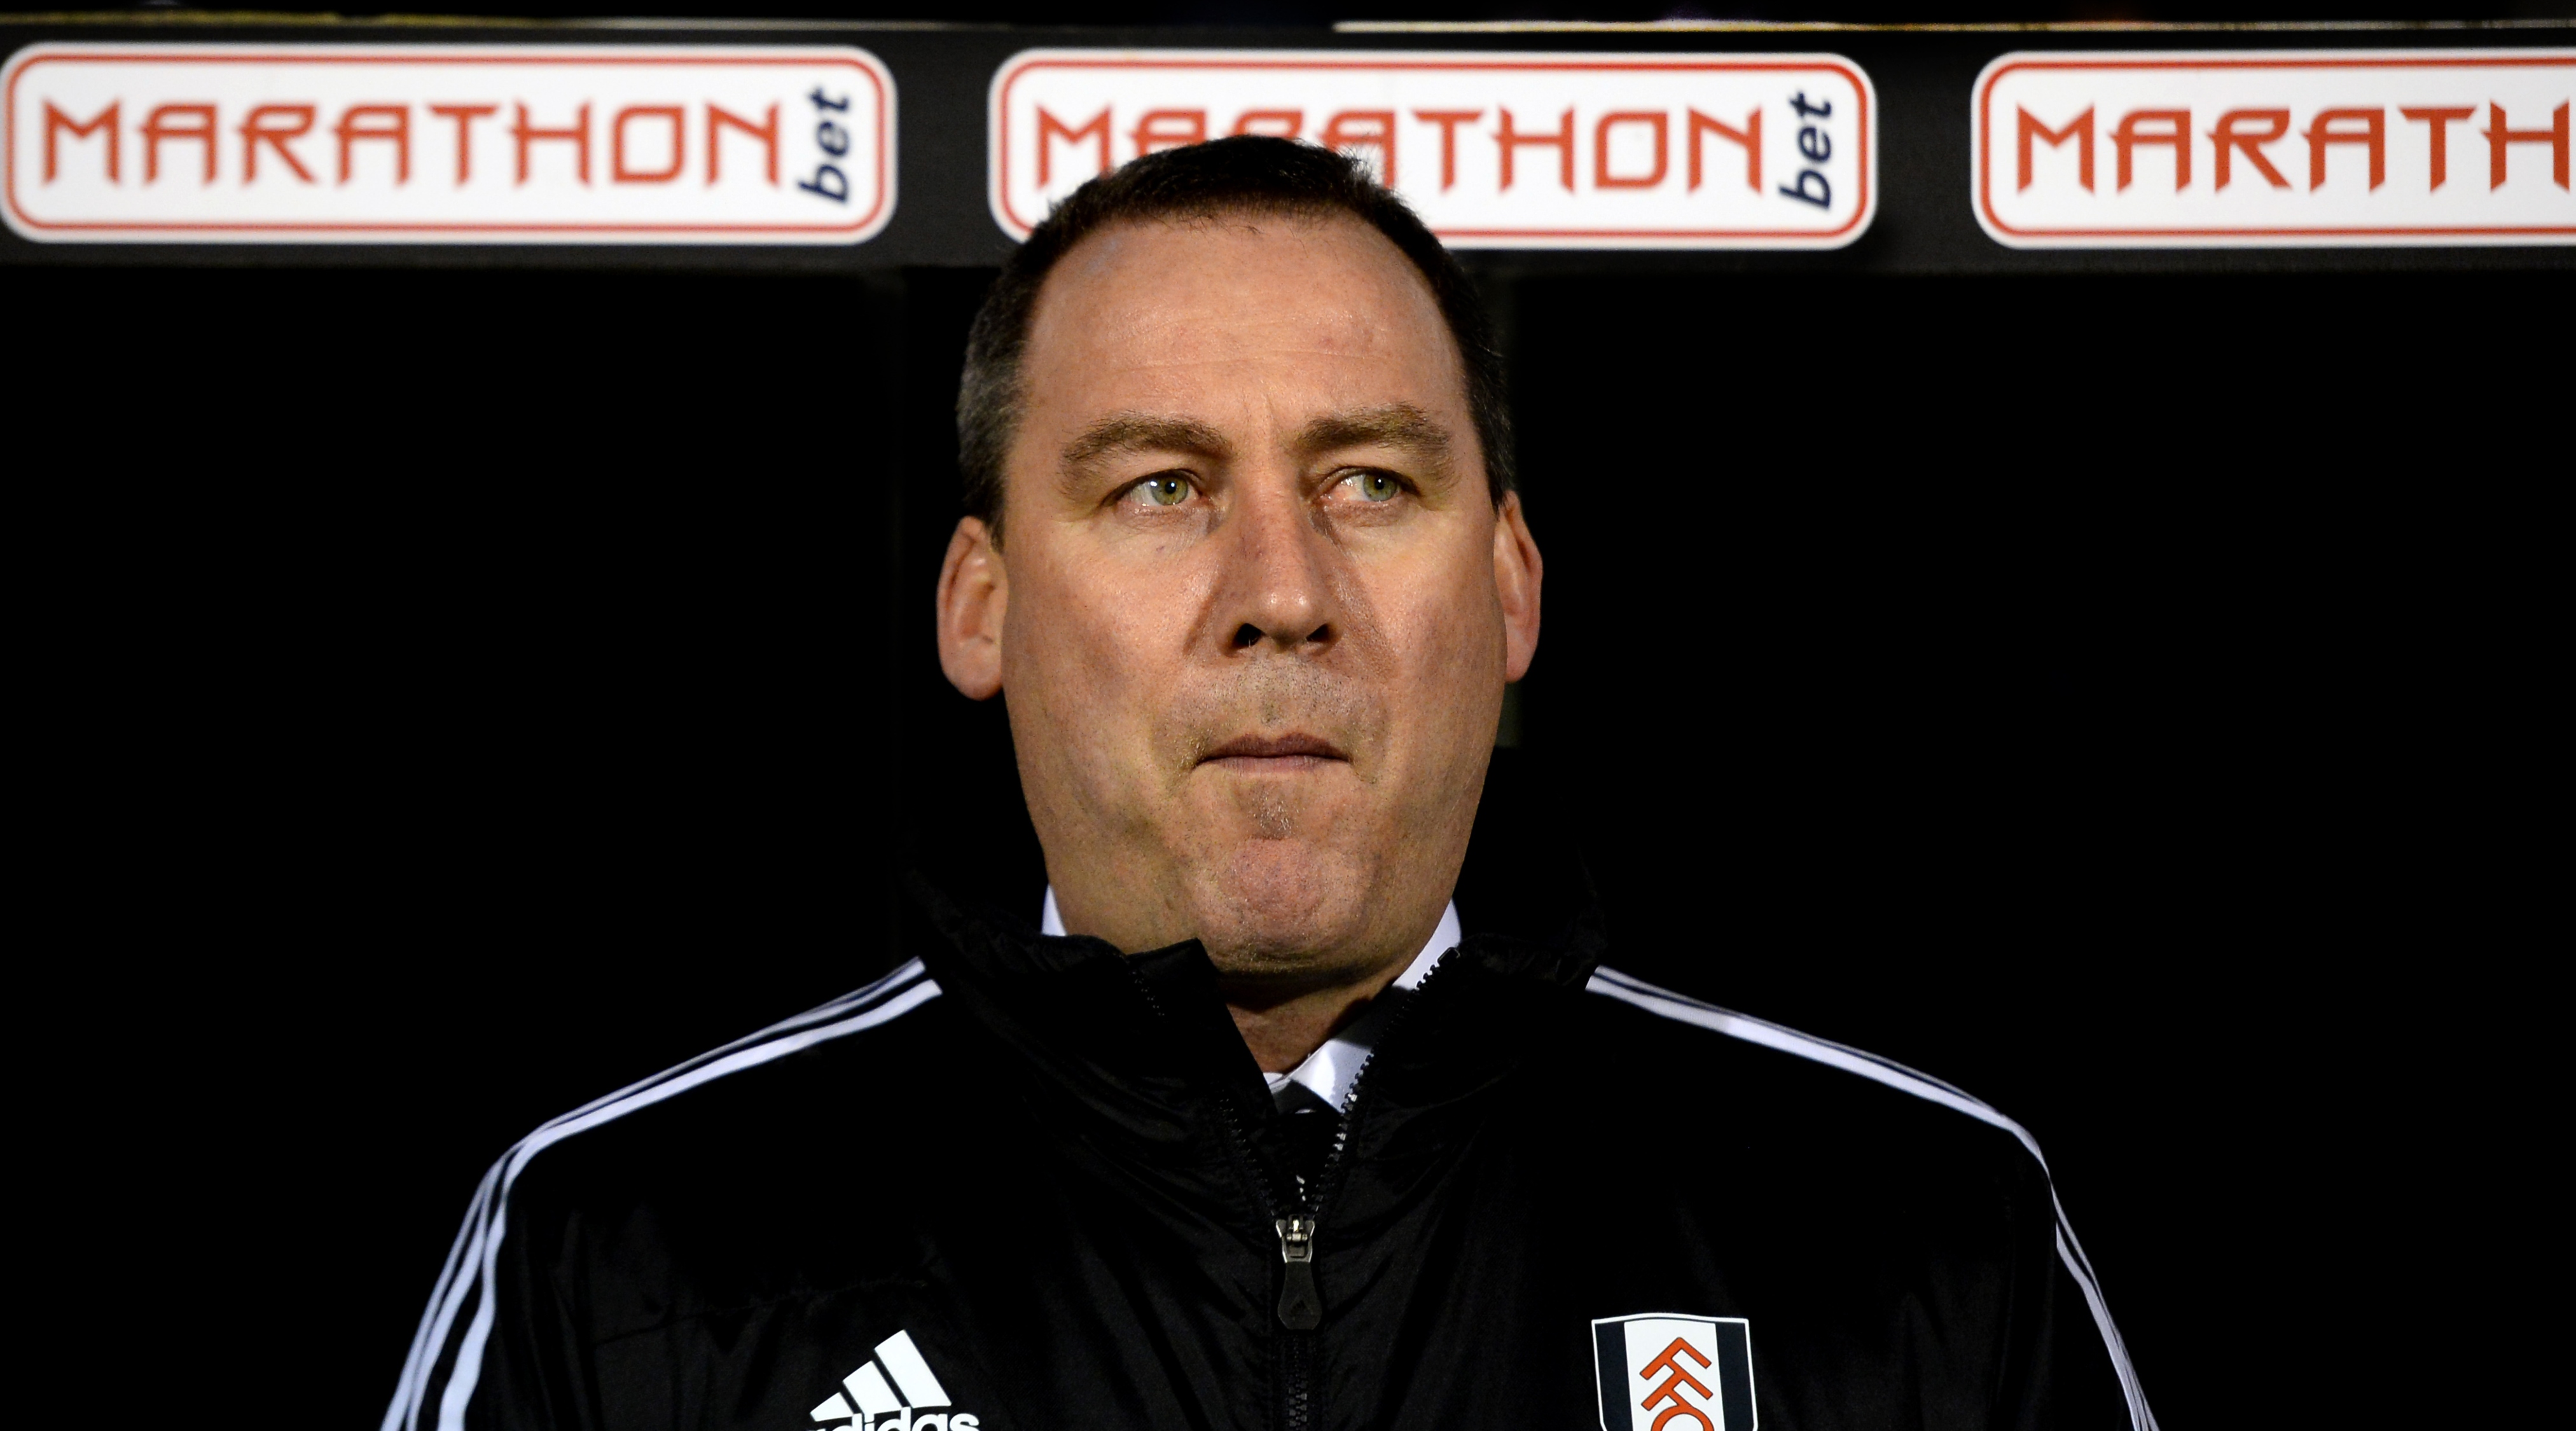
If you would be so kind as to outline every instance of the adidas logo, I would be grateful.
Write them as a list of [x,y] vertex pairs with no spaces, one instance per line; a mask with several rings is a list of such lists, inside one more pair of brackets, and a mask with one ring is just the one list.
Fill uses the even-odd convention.
[[950,1397],[907,1333],[900,1330],[875,1346],[873,1357],[843,1378],[844,1392],[837,1392],[809,1412],[815,1422],[852,1431],[979,1431],[979,1417],[974,1413],[949,1411]]

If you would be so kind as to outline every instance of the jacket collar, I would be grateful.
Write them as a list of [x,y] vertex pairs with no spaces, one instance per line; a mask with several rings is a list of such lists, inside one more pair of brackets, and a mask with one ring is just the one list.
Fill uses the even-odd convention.
[[[1395,1012],[1444,955],[1459,946],[1464,936],[1454,901],[1448,904],[1430,939],[1394,980],[1292,1071],[1274,1073],[1265,1070],[1264,1077],[1275,1104],[1283,1110],[1313,1102],[1338,1111],[1346,1106],[1355,1076],[1366,1063],[1377,1038]],[[1048,887],[1038,930],[1043,936],[1066,936],[1052,886]]]
[[[1269,1088],[1227,1011],[1212,963],[1196,940],[1128,957],[1097,938],[1044,936],[1022,916],[956,901],[916,873],[909,883],[934,934],[917,949],[934,978],[1029,1069],[1041,1112],[1119,1160],[1204,1179],[1249,1155],[1254,1178],[1285,1188]],[[1569,1013],[1603,951],[1602,922],[1580,862],[1532,834],[1490,784],[1458,890],[1466,937],[1406,1002],[1377,1044],[1353,1101],[1339,1192],[1328,1179],[1332,1222],[1345,1224],[1391,1196],[1418,1170],[1471,1138],[1492,1098]]]

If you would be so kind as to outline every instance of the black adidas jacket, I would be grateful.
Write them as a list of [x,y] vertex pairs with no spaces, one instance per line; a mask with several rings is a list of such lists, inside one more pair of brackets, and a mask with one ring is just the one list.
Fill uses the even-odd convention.
[[524,1141],[489,1175],[431,1304],[384,1431],[431,1427],[920,1431],[1533,1428],[1618,1431],[2152,1430],[2154,1424],[2033,1144],[2010,1122],[1957,1091],[1883,1061],[1663,992],[1603,968],[1599,919],[1517,873],[1458,896],[1468,935],[1397,1015],[1353,1093],[1343,1142],[1307,1207],[1288,1200],[1274,1106],[1195,943],[1137,957],[961,911],[923,888],[916,959],[877,984],[558,1120]]

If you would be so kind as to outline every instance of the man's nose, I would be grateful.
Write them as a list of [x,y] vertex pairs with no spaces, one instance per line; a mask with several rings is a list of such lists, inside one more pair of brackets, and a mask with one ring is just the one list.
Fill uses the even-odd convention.
[[1238,651],[1265,645],[1285,651],[1314,651],[1331,645],[1340,635],[1333,569],[1334,545],[1292,485],[1268,484],[1242,497],[1226,526],[1232,541],[1226,554],[1222,606],[1227,646]]

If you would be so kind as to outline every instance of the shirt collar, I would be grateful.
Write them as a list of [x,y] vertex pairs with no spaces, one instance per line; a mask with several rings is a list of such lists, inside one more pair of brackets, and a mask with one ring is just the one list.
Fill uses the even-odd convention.
[[[1391,985],[1368,1003],[1352,1020],[1294,1069],[1284,1073],[1263,1073],[1271,1094],[1284,1107],[1310,1094],[1332,1108],[1343,1111],[1360,1072],[1395,1009],[1411,994],[1445,954],[1455,949],[1462,941],[1461,925],[1454,900],[1447,905],[1430,940]],[[1044,897],[1040,930],[1048,937],[1064,937],[1066,933],[1051,884]]]

